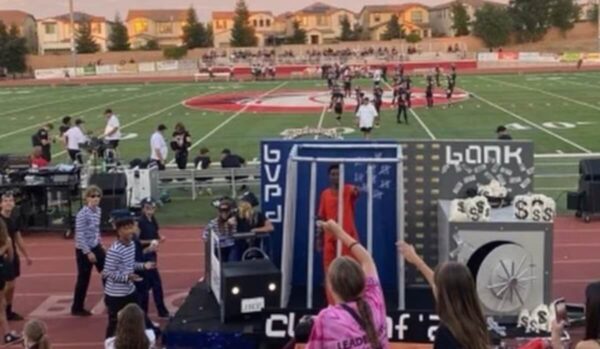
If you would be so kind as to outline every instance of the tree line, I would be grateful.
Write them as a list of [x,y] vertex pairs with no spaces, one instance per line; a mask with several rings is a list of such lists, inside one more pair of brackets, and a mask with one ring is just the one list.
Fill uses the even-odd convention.
[[[575,24],[580,18],[581,8],[575,0],[509,0],[508,6],[487,3],[475,12],[475,19],[471,20],[464,6],[458,0],[452,7],[453,27],[456,36],[469,35],[472,27],[473,34],[482,39],[488,48],[497,48],[510,42],[512,35],[518,43],[534,42],[541,40],[551,27],[555,27],[564,33],[573,28]],[[588,16],[587,20],[597,20],[597,6]],[[596,10],[596,17],[592,14]]]

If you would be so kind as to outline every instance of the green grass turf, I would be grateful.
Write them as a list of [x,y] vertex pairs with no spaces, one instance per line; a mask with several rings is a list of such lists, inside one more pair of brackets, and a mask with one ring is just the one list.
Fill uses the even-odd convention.
[[[250,90],[266,92],[282,84],[281,80],[270,82],[236,82],[103,85],[70,87],[30,87],[0,88],[0,153],[27,154],[30,150],[31,135],[44,123],[52,120],[56,127],[63,115],[85,118],[85,128],[102,134],[105,122],[102,111],[109,106],[119,115],[124,133],[136,133],[137,137],[123,142],[120,151],[124,160],[149,156],[149,137],[159,123],[166,123],[171,129],[177,121],[184,122],[195,140],[206,138],[192,151],[193,155],[201,145],[207,146],[216,160],[221,149],[227,147],[251,160],[259,156],[259,141],[264,138],[277,137],[284,129],[308,126],[315,127],[321,122],[324,128],[337,125],[331,113],[326,113],[321,121],[321,112],[268,114],[203,111],[188,109],[180,101],[200,94]],[[549,154],[600,153],[600,139],[597,129],[600,113],[600,73],[581,73],[461,76],[459,71],[458,87],[473,94],[470,98],[449,108],[437,107],[433,109],[414,108],[421,124],[410,114],[410,125],[395,125],[394,110],[384,110],[382,114],[382,127],[374,131],[373,138],[416,139],[488,139],[495,137],[494,130],[500,124],[519,123],[529,129],[510,131],[514,138],[534,140],[536,154],[547,154],[536,158],[535,189],[557,199],[559,208],[564,209],[564,191],[576,188],[578,159],[567,155],[556,158],[544,158]],[[212,197],[204,196],[192,203],[189,192],[172,192],[174,201],[162,209],[161,217],[164,224],[204,224],[213,213],[209,206]],[[282,89],[325,90],[322,81],[288,81]],[[353,118],[346,112],[342,126],[353,127]],[[67,159],[56,144],[53,150],[59,160]],[[552,128],[550,123],[571,123],[574,127]],[[415,86],[424,86],[424,78],[414,77]],[[360,133],[347,134],[345,138],[358,138]],[[365,80],[358,83],[369,88],[370,82]]]

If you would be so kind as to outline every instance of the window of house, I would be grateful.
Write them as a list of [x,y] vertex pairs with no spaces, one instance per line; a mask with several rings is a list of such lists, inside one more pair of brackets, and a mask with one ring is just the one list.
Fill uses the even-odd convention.
[[347,16],[343,15],[340,15],[338,18],[338,23],[341,24],[342,24],[342,21],[343,23],[345,17]]
[[226,20],[217,20],[215,23],[217,29],[227,29],[227,24]]
[[253,26],[256,27],[258,26],[258,22],[255,18],[255,20],[253,20]]
[[422,11],[412,11],[411,14],[411,21],[414,23],[422,23],[423,21],[423,15]]
[[326,16],[317,16],[317,26],[326,26],[328,25],[328,21]]
[[138,20],[134,22],[134,32],[137,33],[144,33],[148,31],[148,22],[145,20]]
[[271,22],[270,19],[266,19],[266,26],[269,27],[271,26]]
[[309,21],[308,17],[301,17],[301,21],[300,21],[303,26],[308,26],[309,22]]
[[101,34],[101,23],[95,22],[94,21],[91,25],[91,30],[93,34]]
[[44,25],[45,29],[45,33],[48,34],[56,34],[56,23],[47,23],[45,24]]
[[264,20],[262,19],[259,20],[259,25],[260,27],[264,27]]
[[381,20],[381,18],[379,14],[375,14],[374,17],[374,22],[380,22]]
[[173,24],[170,22],[161,22],[157,23],[157,29],[159,34],[171,34],[173,31]]

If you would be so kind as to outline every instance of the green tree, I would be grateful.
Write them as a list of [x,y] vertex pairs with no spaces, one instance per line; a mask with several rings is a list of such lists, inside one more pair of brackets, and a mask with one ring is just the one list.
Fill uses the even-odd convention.
[[236,5],[233,28],[232,27],[230,45],[233,47],[247,47],[256,46],[258,41],[253,27],[249,23],[249,18],[250,16],[249,11],[244,0],[238,0]]
[[188,49],[186,46],[180,46],[178,47],[167,47],[163,49],[163,56],[167,59],[179,60],[187,55]]
[[77,30],[76,37],[76,49],[78,53],[94,53],[99,51],[100,47],[95,41],[92,35],[91,30],[91,26],[89,22],[80,22]]
[[182,28],[183,34],[182,38],[184,43],[188,49],[192,49],[206,46],[205,45],[206,39],[206,31],[203,24],[198,21],[196,12],[193,7],[190,7],[187,12],[187,16],[186,23]]
[[112,25],[112,29],[111,33],[109,37],[110,44],[108,48],[111,51],[126,51],[130,50],[130,46],[128,33],[128,29],[123,23],[118,13],[115,16],[114,22]]
[[205,39],[203,47],[213,47],[214,45],[214,34],[212,24],[213,23],[209,22],[206,25],[206,30]]
[[300,27],[300,23],[298,21],[294,21],[293,24],[293,31],[291,36],[287,38],[286,42],[289,44],[306,44],[307,38],[306,31]]
[[393,14],[388,22],[386,26],[386,30],[382,35],[382,40],[386,40],[399,39],[404,37],[404,31],[402,27],[399,23],[399,19],[397,15]]
[[143,51],[144,50],[151,51],[159,50],[160,48],[157,40],[153,39],[149,40],[148,40],[144,46],[142,46]]
[[352,33],[354,40],[360,41],[363,40],[368,40],[370,39],[369,32],[364,30],[362,26],[357,22],[358,23],[355,23],[353,28]]
[[518,42],[530,42],[539,41],[544,36],[551,24],[551,5],[553,0],[510,0],[508,10],[512,20],[514,32],[515,31]]
[[356,38],[353,32],[351,24],[347,16],[344,16],[340,24],[341,28],[340,41],[352,41],[356,40]]
[[581,7],[573,0],[552,0],[552,4],[550,16],[550,20],[552,25],[560,29],[563,33],[573,28],[575,23],[578,19],[581,11]]
[[452,8],[453,22],[452,29],[454,29],[456,37],[469,35],[470,33],[469,29],[470,21],[470,17],[464,5],[459,1],[457,1],[452,4]]
[[499,47],[508,43],[512,28],[511,18],[506,8],[490,4],[486,4],[475,13],[476,19],[474,23],[473,30],[475,35],[483,40],[487,47],[492,48]]
[[5,24],[1,21],[0,22],[0,73],[3,73],[6,66],[6,62],[8,54],[9,54],[8,50],[4,49],[8,41],[8,32]]
[[27,43],[25,38],[19,35],[19,29],[13,23],[7,33],[5,25],[0,23],[0,66],[6,69],[9,74],[13,74],[25,72],[26,66]]
[[599,15],[598,17],[600,4],[593,4],[591,9],[587,14],[587,19],[589,20],[597,23],[598,21]]
[[421,41],[422,40],[419,34],[418,34],[414,32],[406,36],[406,41],[409,43],[417,43]]

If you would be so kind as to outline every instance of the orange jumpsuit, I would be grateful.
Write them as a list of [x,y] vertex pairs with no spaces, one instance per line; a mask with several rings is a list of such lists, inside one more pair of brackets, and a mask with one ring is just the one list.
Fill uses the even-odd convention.
[[[352,237],[358,241],[358,235],[354,220],[355,214],[355,204],[358,197],[358,190],[354,185],[344,184],[343,205],[343,229]],[[338,192],[328,187],[321,193],[320,198],[318,215],[320,219],[326,221],[330,219],[338,221]],[[325,276],[330,265],[337,256],[337,239],[331,234],[324,232],[323,243],[323,263]],[[342,248],[342,255],[347,256],[351,255],[350,250],[344,246]],[[327,294],[329,304],[334,304],[331,296]]]

